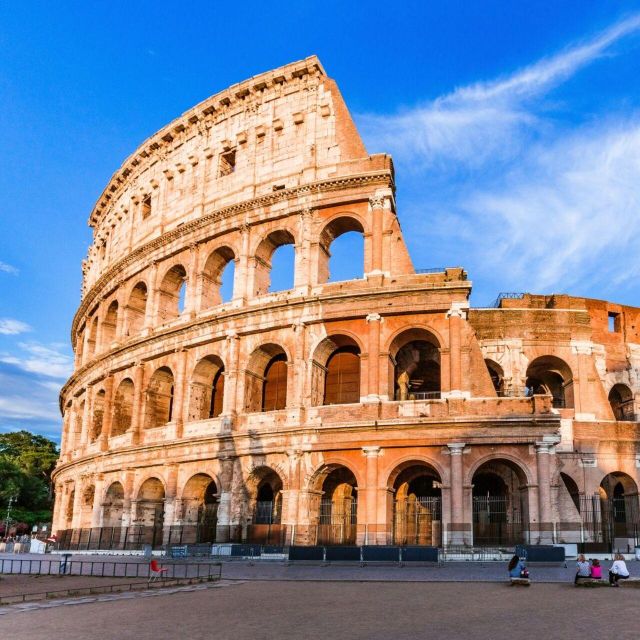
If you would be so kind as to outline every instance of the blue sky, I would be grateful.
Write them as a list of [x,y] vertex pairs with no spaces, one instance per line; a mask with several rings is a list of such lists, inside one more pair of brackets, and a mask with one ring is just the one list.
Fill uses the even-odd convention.
[[336,79],[371,152],[390,152],[396,163],[399,217],[416,267],[465,266],[474,284],[473,305],[489,304],[500,291],[565,292],[633,304],[639,303],[640,177],[640,2],[599,1],[499,2],[484,0],[413,2],[324,2],[301,3],[125,2],[4,3],[0,8],[0,430],[23,428],[58,437],[57,391],[71,370],[69,326],[79,301],[81,261],[90,242],[87,215],[114,170],[144,139],[189,107],[236,81],[316,53],[330,76]]

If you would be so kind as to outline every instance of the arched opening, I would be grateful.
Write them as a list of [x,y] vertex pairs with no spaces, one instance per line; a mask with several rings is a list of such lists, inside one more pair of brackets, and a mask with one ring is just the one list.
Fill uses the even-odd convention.
[[312,405],[357,403],[360,401],[360,375],[361,367],[359,346],[353,338],[343,335],[333,335],[326,338],[319,344],[314,353],[312,375]]
[[95,485],[89,485],[83,490],[81,502],[80,527],[82,529],[90,528],[92,524],[93,509],[95,496]]
[[147,287],[144,282],[140,282],[135,285],[132,291],[127,304],[126,315],[126,336],[134,336],[139,335],[144,327],[145,321],[147,301]]
[[320,236],[319,248],[320,252],[318,264],[318,283],[356,279],[364,278],[364,229],[360,221],[352,217],[344,216],[333,220],[325,226]]
[[158,320],[160,324],[170,321],[178,317],[184,309],[184,301],[186,293],[186,271],[182,265],[175,265],[166,273],[163,279],[159,290],[158,309]]
[[93,412],[90,434],[90,441],[95,442],[100,436],[102,434],[104,418],[105,402],[106,395],[105,390],[101,389],[94,395]]
[[571,368],[562,360],[554,356],[542,356],[532,361],[527,369],[526,388],[526,395],[531,396],[537,394],[548,394],[553,396],[553,408],[573,408],[574,404],[573,383]]
[[118,314],[118,302],[115,300],[110,303],[102,325],[102,343],[105,350],[109,349],[116,339],[116,334]]
[[250,511],[252,515],[251,524],[247,533],[248,541],[257,543],[270,544],[281,544],[283,531],[281,524],[282,510],[282,497],[283,483],[278,473],[269,467],[261,467],[253,472],[250,481]]
[[640,511],[638,497],[638,488],[635,482],[628,474],[621,472],[613,472],[604,477],[600,485],[600,508],[602,516],[603,539],[615,549],[627,552],[636,545],[640,534]]
[[573,505],[578,513],[581,511],[580,498],[580,494],[578,486],[576,482],[570,476],[565,473],[561,472],[560,475],[561,481],[562,479],[563,486],[571,499]]
[[251,356],[246,371],[245,407],[248,412],[280,410],[286,408],[287,392],[287,356],[281,346],[274,344],[266,344],[255,350]]
[[217,249],[210,255],[205,264],[203,272],[202,308],[207,309],[232,299],[233,295],[233,283],[235,268],[235,255],[232,249],[225,246]]
[[616,420],[621,421],[636,421],[634,407],[633,394],[630,388],[623,384],[615,384],[609,392],[608,399]]
[[146,392],[145,415],[145,429],[153,428],[165,425],[172,420],[173,410],[174,388],[174,378],[171,370],[167,367],[160,367],[152,376]]
[[98,317],[96,316],[91,319],[88,322],[87,346],[86,351],[87,358],[90,358],[96,354],[97,341],[98,325]]
[[219,497],[217,485],[209,475],[200,473],[190,478],[186,484],[182,496],[182,522],[191,528],[185,532],[190,540],[197,543],[214,542],[216,538],[217,516]]
[[473,475],[472,484],[473,536],[474,545],[483,545],[488,546],[517,544],[525,541],[528,533],[528,488],[526,476],[521,468],[509,460],[497,459],[483,463]]
[[287,249],[287,245],[295,245],[295,239],[289,231],[279,230],[271,233],[261,242],[256,251],[255,258],[255,272],[254,295],[258,296],[274,291],[288,290],[293,288],[295,280],[295,252],[292,246]]
[[79,403],[74,416],[74,433],[72,442],[75,449],[79,448],[80,444],[82,440],[82,434],[84,419],[84,415],[86,403],[86,399],[82,399]]
[[218,417],[223,412],[224,390],[224,364],[218,356],[209,355],[199,361],[193,371],[190,387],[189,416],[189,421],[200,420]]
[[320,501],[317,537],[317,544],[355,544],[357,535],[357,502],[358,496],[357,482],[354,474],[345,466],[333,466],[324,470],[320,477],[321,483],[320,487],[321,495]]
[[390,481],[394,497],[393,506],[393,539],[395,545],[417,545],[440,546],[442,537],[441,517],[441,479],[437,471],[431,466],[419,461],[413,461],[404,464],[393,472]]
[[[149,478],[142,484],[138,493],[137,502],[137,514],[136,516],[137,524],[146,527],[161,531],[164,523],[164,509],[165,491],[162,482],[157,478]],[[157,534],[154,538],[158,539]],[[159,539],[161,540],[161,534]]]
[[75,489],[72,489],[68,496],[66,506],[65,512],[65,516],[66,528],[71,528],[72,526],[74,510],[75,494]]
[[500,397],[505,395],[504,380],[504,372],[501,366],[489,359],[485,359],[485,363],[491,379],[496,394]]
[[392,396],[397,400],[423,400],[440,398],[441,388],[441,371],[440,346],[434,336],[426,330],[420,329],[411,329],[403,333],[394,340],[390,349],[390,363],[394,370],[390,377],[394,382]]
[[134,385],[131,379],[125,378],[120,383],[115,394],[114,405],[114,411],[111,432],[111,436],[116,436],[124,434],[131,428],[133,411],[134,393]]
[[117,481],[111,484],[108,489],[105,496],[105,500],[103,504],[103,526],[118,528],[122,526],[122,521],[124,510],[124,490],[123,485]]
[[85,334],[84,336],[85,328],[81,328],[76,335],[75,350],[76,356],[76,360],[78,364],[83,364]]

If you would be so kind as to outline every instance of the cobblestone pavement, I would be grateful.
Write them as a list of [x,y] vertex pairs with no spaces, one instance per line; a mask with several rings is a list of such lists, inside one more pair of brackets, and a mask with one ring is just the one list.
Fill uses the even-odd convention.
[[217,586],[196,586],[146,594],[104,595],[67,602],[57,601],[0,616],[0,632],[6,637],[60,637],[66,640],[161,639],[166,638],[258,640],[347,638],[351,640],[422,639],[438,638],[510,640],[515,637],[572,640],[607,637],[625,640],[638,637],[638,592],[634,589],[575,589],[572,585],[536,584],[527,589],[494,583],[390,583],[322,582],[224,582]]

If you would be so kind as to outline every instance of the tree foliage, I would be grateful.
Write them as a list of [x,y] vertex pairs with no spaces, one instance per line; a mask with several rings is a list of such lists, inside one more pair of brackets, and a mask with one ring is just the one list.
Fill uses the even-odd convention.
[[[10,498],[15,496],[14,511],[14,518],[23,520],[29,524],[50,519],[52,499],[50,486],[52,472],[59,454],[56,444],[47,438],[24,431],[0,434],[0,505],[5,509]],[[0,514],[2,520],[5,514]]]

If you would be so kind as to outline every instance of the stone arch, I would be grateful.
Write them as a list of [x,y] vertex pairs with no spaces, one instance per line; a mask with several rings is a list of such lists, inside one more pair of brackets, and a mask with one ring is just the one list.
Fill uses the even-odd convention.
[[554,408],[572,408],[574,404],[573,375],[570,367],[564,360],[552,355],[545,355],[534,359],[527,368],[526,377],[526,387],[528,396],[536,394],[547,394],[552,395]]
[[157,309],[158,321],[160,324],[171,321],[179,316],[182,311],[180,304],[183,298],[186,285],[187,275],[186,269],[180,264],[176,264],[167,270],[161,281],[158,293],[158,305]]
[[90,441],[95,442],[100,436],[103,430],[105,406],[106,400],[106,393],[104,389],[100,389],[96,393],[93,400],[93,411],[90,434]]
[[207,309],[228,301],[230,299],[223,299],[222,290],[223,279],[229,276],[234,277],[234,273],[229,274],[230,269],[235,270],[234,266],[237,257],[233,249],[226,245],[224,245],[211,252],[206,261],[202,273],[202,290],[201,309]]
[[498,363],[491,359],[485,358],[485,363],[494,389],[498,396],[505,396],[505,391],[504,370]]
[[613,386],[609,392],[608,396],[608,400],[616,420],[621,421],[635,421],[635,415],[633,393],[627,385],[619,383]]
[[365,229],[361,220],[356,215],[343,213],[333,218],[326,223],[319,235],[318,241],[319,249],[318,269],[317,280],[320,285],[331,280],[331,247],[334,241],[345,234],[352,233],[357,233],[361,235],[362,249],[362,265],[360,278],[364,277],[364,235]]
[[102,340],[103,350],[107,350],[111,348],[112,343],[117,339],[117,326],[119,309],[118,300],[112,300],[107,309],[102,325]]
[[138,281],[132,289],[128,299],[126,310],[126,336],[135,336],[141,333],[144,328],[147,308],[148,294],[147,284],[143,281]]
[[95,485],[91,484],[85,486],[82,493],[80,508],[81,511],[79,524],[80,528],[90,528],[92,525],[92,520],[95,497]]
[[219,500],[219,485],[212,476],[206,473],[200,472],[190,477],[184,486],[181,495],[181,518],[184,525],[197,525],[208,529],[207,538],[215,537],[215,531],[217,524],[217,512]]
[[102,510],[103,527],[121,527],[124,513],[124,501],[125,497],[122,483],[118,481],[114,481],[109,486],[105,494]]
[[326,337],[318,344],[313,353],[311,382],[312,388],[311,396],[313,405],[332,404],[359,403],[361,395],[361,364],[360,360],[361,352],[360,341],[349,335],[341,333],[337,333]]
[[246,485],[249,501],[249,511],[253,525],[267,525],[280,524],[282,513],[282,494],[284,487],[283,477],[273,467],[264,465],[254,468],[248,476]]
[[604,476],[599,486],[601,518],[603,531],[603,539],[607,542],[614,545],[618,548],[626,545],[628,550],[634,545],[640,523],[640,508],[637,483],[629,474],[619,471],[615,471]]
[[272,343],[267,343],[254,350],[249,359],[245,373],[245,410],[249,412],[279,410],[285,408],[287,403],[288,369],[289,358],[285,350],[282,346]]
[[74,512],[75,494],[75,487],[68,493],[65,511],[65,524],[66,528],[71,528],[73,521]]
[[281,229],[269,233],[259,244],[256,249],[254,258],[255,264],[255,269],[253,295],[258,296],[263,295],[271,291],[271,271],[273,256],[276,250],[281,247],[287,245],[295,245],[295,238],[292,232],[286,229]]
[[223,360],[218,355],[207,355],[198,361],[192,373],[190,382],[189,409],[188,417],[190,421],[207,419],[217,417],[223,412],[225,372]]
[[174,377],[170,368],[166,366],[162,366],[155,371],[150,380],[146,391],[145,406],[145,428],[147,429],[162,426],[172,421],[173,413],[174,389]]
[[137,510],[136,517],[137,524],[144,526],[161,528],[164,524],[165,490],[163,482],[158,477],[150,477],[143,481],[138,489],[136,501]]
[[131,427],[133,414],[134,394],[135,390],[133,381],[129,378],[124,378],[119,384],[114,397],[113,417],[111,429],[111,436],[117,436],[126,433]]
[[440,397],[441,387],[441,363],[440,350],[441,344],[433,332],[424,328],[408,328],[397,334],[390,342],[388,351],[389,355],[389,378],[390,384],[389,393],[390,397],[400,400],[425,399],[436,399]]
[[388,479],[387,488],[392,498],[388,503],[387,521],[393,523],[393,544],[405,545],[410,544],[439,546],[442,539],[442,477],[435,466],[421,460],[409,459],[397,465],[392,471]]
[[473,540],[476,545],[492,545],[515,544],[526,542],[529,528],[528,501],[528,477],[524,468],[512,458],[497,454],[476,463],[471,471],[473,534]]

